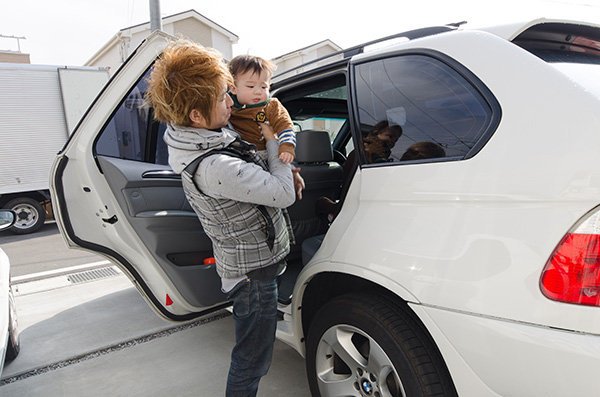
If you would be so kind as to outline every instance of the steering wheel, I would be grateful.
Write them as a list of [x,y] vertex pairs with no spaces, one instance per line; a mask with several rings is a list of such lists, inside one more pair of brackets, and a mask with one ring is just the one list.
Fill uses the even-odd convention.
[[342,153],[341,151],[333,149],[333,160],[341,165],[342,164],[347,160],[347,156]]

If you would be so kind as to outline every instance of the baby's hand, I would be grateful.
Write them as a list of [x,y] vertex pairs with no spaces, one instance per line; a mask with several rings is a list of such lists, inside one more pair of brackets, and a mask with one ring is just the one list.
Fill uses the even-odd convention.
[[279,158],[281,162],[282,162],[285,164],[289,164],[294,160],[294,156],[291,153],[287,152],[283,152],[279,154]]

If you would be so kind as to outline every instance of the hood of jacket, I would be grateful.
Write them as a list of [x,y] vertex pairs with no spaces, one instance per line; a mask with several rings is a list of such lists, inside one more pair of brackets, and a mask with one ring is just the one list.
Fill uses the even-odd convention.
[[174,171],[180,174],[190,162],[202,155],[216,149],[221,149],[232,143],[238,135],[235,131],[229,128],[223,128],[218,131],[173,125],[169,125],[166,130],[163,138],[168,147],[169,159],[169,164]]

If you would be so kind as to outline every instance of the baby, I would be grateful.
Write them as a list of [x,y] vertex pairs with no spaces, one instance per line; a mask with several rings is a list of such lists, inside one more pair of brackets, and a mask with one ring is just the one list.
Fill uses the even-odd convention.
[[255,145],[260,153],[266,149],[265,142],[260,130],[260,123],[269,123],[280,143],[279,148],[279,159],[286,164],[291,163],[295,157],[296,136],[293,130],[293,124],[288,112],[278,100],[269,96],[270,82],[275,66],[272,62],[256,56],[246,55],[240,55],[231,60],[229,64],[229,69],[234,79],[234,85],[229,91],[234,102],[230,121],[232,125],[244,140]]

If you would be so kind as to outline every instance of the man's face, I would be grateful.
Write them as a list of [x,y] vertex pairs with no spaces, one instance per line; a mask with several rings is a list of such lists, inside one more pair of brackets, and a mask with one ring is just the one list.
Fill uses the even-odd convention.
[[270,76],[264,71],[259,74],[252,71],[247,71],[247,72],[239,74],[235,78],[235,85],[232,89],[232,91],[237,97],[240,104],[245,105],[251,105],[266,101],[269,95],[270,81]]
[[223,127],[228,124],[231,112],[231,108],[233,101],[227,92],[227,88],[223,88],[220,93],[211,112],[211,124],[206,128],[211,129],[218,129]]

